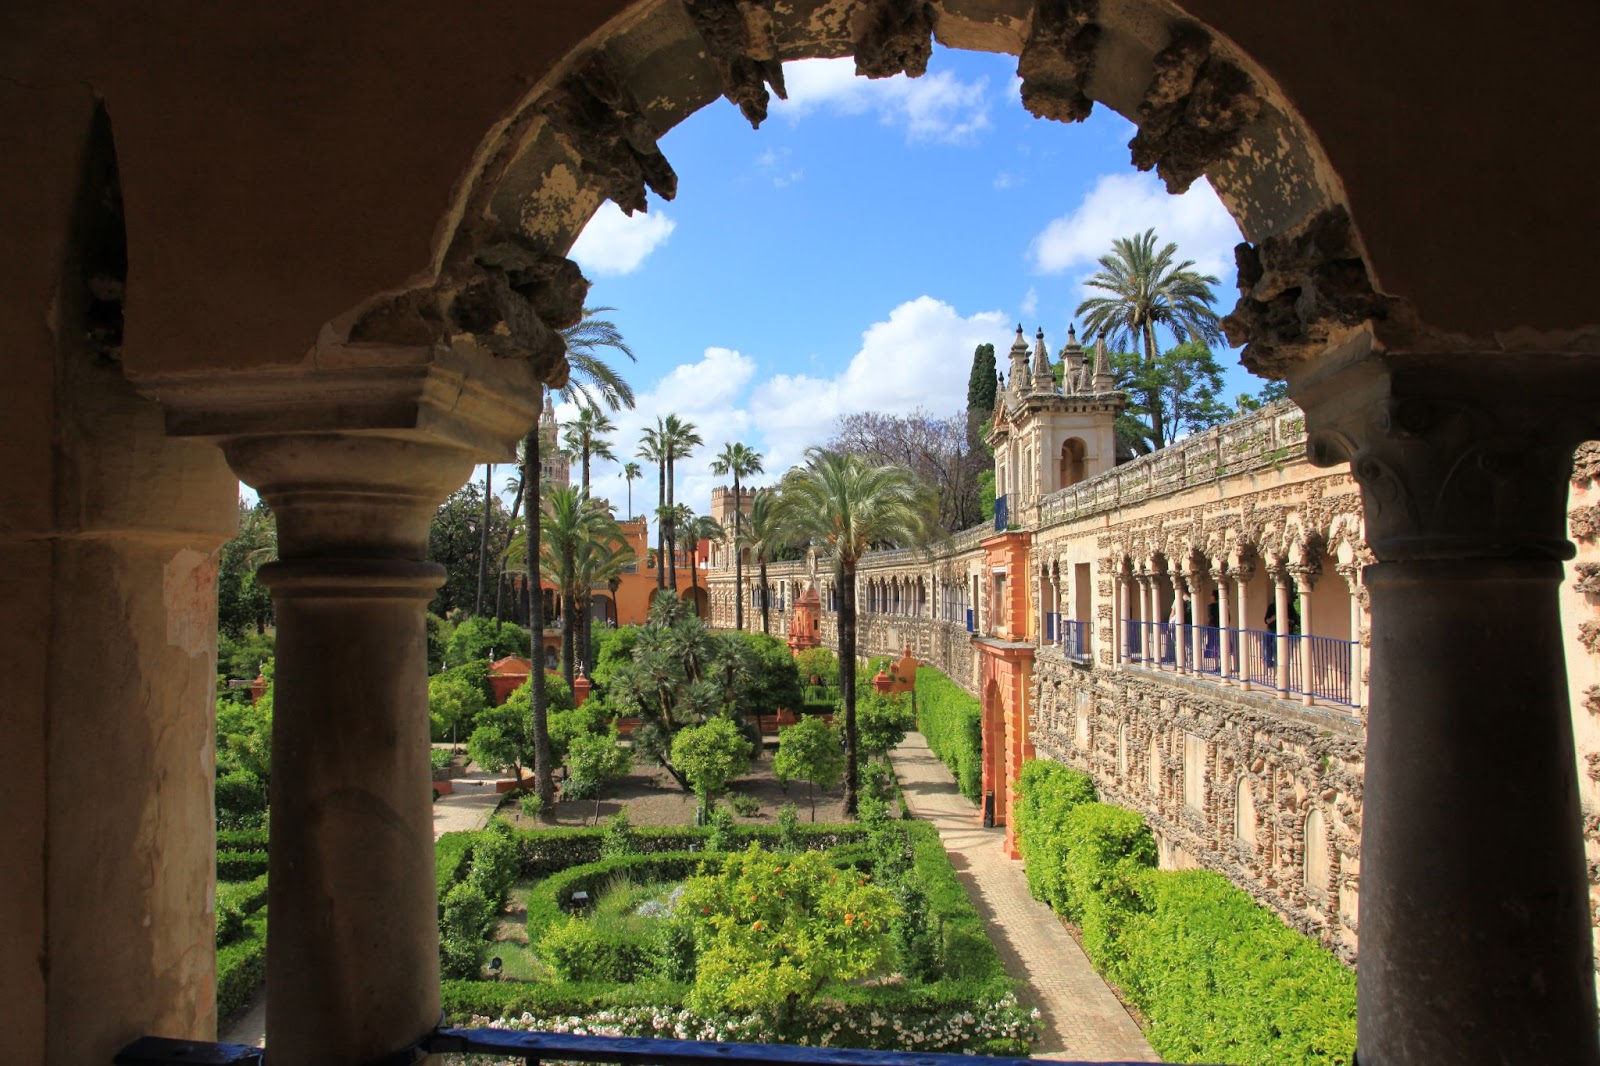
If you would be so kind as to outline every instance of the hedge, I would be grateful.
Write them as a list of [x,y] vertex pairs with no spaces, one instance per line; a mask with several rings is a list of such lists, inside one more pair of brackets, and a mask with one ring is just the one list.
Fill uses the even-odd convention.
[[1025,762],[1019,782],[1018,839],[1034,893],[1080,924],[1087,954],[1147,1019],[1150,1043],[1165,1062],[1229,1062],[1242,1066],[1288,1063],[1347,1064],[1355,1046],[1355,977],[1316,941],[1292,929],[1220,875],[1209,871],[1157,871],[1153,840],[1139,813],[1096,802],[1081,773],[1046,762]]
[[216,943],[219,948],[236,941],[245,935],[247,919],[265,906],[267,899],[267,878],[264,874],[249,882],[217,883],[215,901]]
[[951,771],[962,794],[976,804],[980,799],[982,772],[981,709],[979,701],[941,673],[928,666],[919,666],[916,673],[915,686],[918,714],[918,729],[926,740],[930,749]]
[[940,928],[939,970],[950,979],[989,981],[1005,978],[1004,966],[987,933],[984,922],[957,876],[936,828],[930,823],[918,820],[904,823],[912,842],[914,867],[920,887],[927,898],[929,919]]
[[573,891],[587,891],[591,900],[597,900],[601,889],[617,875],[636,872],[647,874],[650,880],[675,881],[694,876],[703,864],[718,865],[724,857],[723,853],[678,851],[661,853],[617,856],[579,865],[546,877],[531,889],[526,906],[526,926],[530,944],[538,944],[545,930],[564,916]]
[[219,830],[216,835],[216,846],[218,851],[253,852],[265,853],[268,849],[268,831],[264,829],[236,829],[232,830]]
[[216,864],[216,880],[221,881],[249,881],[266,874],[268,869],[268,859],[266,851],[253,851],[223,850],[218,848]]
[[245,936],[217,950],[216,1004],[219,1019],[232,1017],[245,1007],[266,976],[266,937],[267,919],[266,910],[257,911],[257,916],[245,922]]

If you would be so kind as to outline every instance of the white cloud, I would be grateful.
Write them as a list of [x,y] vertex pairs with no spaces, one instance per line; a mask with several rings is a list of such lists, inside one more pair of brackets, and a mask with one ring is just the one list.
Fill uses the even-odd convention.
[[790,166],[791,149],[784,147],[780,149],[768,148],[755,158],[758,172],[772,181],[775,188],[785,188],[801,180],[804,175],[804,169]]
[[1024,319],[1032,318],[1036,314],[1038,306],[1038,294],[1036,286],[1030,286],[1019,306],[1019,312]]
[[1019,176],[1010,172],[1000,172],[993,180],[993,188],[998,191],[1004,191],[1015,187],[1021,184],[1023,179]]
[[659,210],[627,216],[616,204],[607,201],[581,232],[569,255],[583,267],[586,273],[597,276],[622,276],[638,270],[646,257],[667,240],[677,224]]
[[901,74],[887,79],[870,79],[855,76],[853,58],[809,59],[785,64],[784,74],[789,100],[773,102],[772,112],[792,123],[816,111],[847,115],[876,114],[883,124],[904,128],[908,142],[967,143],[990,125],[989,115],[994,102],[987,77],[965,83],[949,71],[938,71],[913,80]]
[[1176,241],[1182,258],[1195,260],[1197,270],[1220,278],[1222,294],[1231,289],[1236,277],[1232,249],[1241,239],[1238,228],[1207,181],[1202,178],[1183,196],[1168,195],[1155,175],[1134,173],[1102,176],[1075,209],[1051,221],[1033,240],[1027,256],[1035,271],[1049,275],[1080,271],[1085,278],[1094,271],[1096,260],[1110,250],[1113,239],[1137,235],[1153,227],[1161,241]]

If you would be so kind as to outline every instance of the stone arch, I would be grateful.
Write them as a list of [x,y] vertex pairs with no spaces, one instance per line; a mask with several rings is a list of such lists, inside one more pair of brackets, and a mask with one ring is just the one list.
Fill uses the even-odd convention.
[[1331,880],[1332,858],[1327,829],[1327,820],[1319,807],[1313,806],[1307,814],[1304,823],[1304,883],[1308,892],[1321,895],[1327,892]]
[[1239,842],[1246,845],[1253,851],[1257,841],[1257,815],[1252,786],[1248,777],[1240,776],[1236,787],[1234,835]]
[[1081,438],[1073,437],[1063,442],[1059,457],[1059,485],[1064,489],[1085,480],[1087,464],[1087,446]]
[[710,598],[707,590],[701,587],[692,587],[681,591],[680,598],[693,606],[697,616],[703,619],[710,619]]

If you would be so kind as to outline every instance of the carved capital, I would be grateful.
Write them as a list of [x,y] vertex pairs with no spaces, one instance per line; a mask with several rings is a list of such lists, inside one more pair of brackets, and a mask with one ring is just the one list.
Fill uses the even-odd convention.
[[925,74],[931,54],[935,17],[933,6],[925,0],[868,0],[860,17],[854,48],[856,74],[870,78],[886,78],[902,73],[914,78]]
[[684,0],[684,8],[706,44],[708,54],[717,68],[728,100],[736,105],[756,129],[767,116],[769,101],[768,85],[780,99],[787,99],[782,67],[773,37],[773,10],[767,0]]
[[1309,459],[1321,467],[1347,461],[1362,491],[1368,543],[1380,561],[1476,558],[1561,560],[1573,555],[1565,534],[1565,508],[1573,447],[1592,432],[1598,415],[1593,405],[1600,365],[1580,357],[1453,353],[1408,354],[1373,352],[1308,375],[1296,382],[1295,397],[1307,413]]
[[1600,595],[1600,562],[1583,562],[1575,565],[1574,569],[1573,584],[1574,590],[1586,594]]
[[1587,540],[1600,538],[1600,504],[1573,509],[1569,515],[1569,525],[1571,536],[1576,539]]
[[1031,19],[1029,34],[1019,57],[1017,72],[1022,81],[1021,98],[1025,108],[1037,117],[1066,122],[1083,121],[1091,112],[1094,102],[1086,95],[1085,88],[1092,74],[1101,28],[1094,21],[1098,11],[1098,0],[1037,0]]
[[1139,131],[1129,143],[1134,166],[1143,172],[1155,168],[1170,193],[1181,194],[1212,165],[1226,156],[1238,145],[1242,130],[1260,114],[1263,102],[1258,89],[1241,67],[1214,53],[1212,37],[1195,24],[1182,24],[1175,29],[1170,43],[1154,58],[1154,71],[1139,108]]
[[1600,481],[1600,441],[1585,441],[1579,445],[1574,454],[1571,479],[1574,487],[1585,487],[1592,481]]
[[545,96],[543,110],[552,130],[565,143],[585,173],[593,177],[601,191],[628,214],[647,210],[646,185],[665,201],[676,197],[677,176],[657,146],[658,135],[642,106],[618,74],[604,52],[596,51],[579,62],[571,73]]

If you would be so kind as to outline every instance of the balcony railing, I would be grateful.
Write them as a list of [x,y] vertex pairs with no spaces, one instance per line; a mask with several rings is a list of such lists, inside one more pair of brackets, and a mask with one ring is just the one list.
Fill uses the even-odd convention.
[[975,625],[974,610],[969,608],[965,612],[965,627],[967,632],[971,633],[975,631]]
[[[1264,689],[1309,696],[1316,701],[1354,706],[1354,679],[1358,652],[1357,642],[1315,635],[1288,634],[1281,637],[1273,632],[1123,619],[1124,652],[1128,662],[1233,681],[1243,681]],[[1283,678],[1279,678],[1280,654]]]
[[[382,1059],[384,1063],[419,1062],[425,1055],[468,1054],[522,1059],[530,1066],[553,1060],[620,1064],[624,1066],[778,1066],[1050,1066],[1089,1066],[1078,1061],[1008,1058],[973,1055],[747,1043],[725,1043],[645,1037],[615,1037],[519,1031],[489,1028],[441,1028],[425,1036],[417,1045]],[[112,1061],[117,1066],[264,1066],[266,1050],[240,1045],[143,1037],[124,1047]]]
[[1089,625],[1085,622],[1069,619],[1059,621],[1059,642],[1065,654],[1068,658],[1080,663],[1090,662],[1089,643]]
[[1004,532],[1008,526],[1008,496],[1002,495],[995,498],[994,513],[994,532]]

